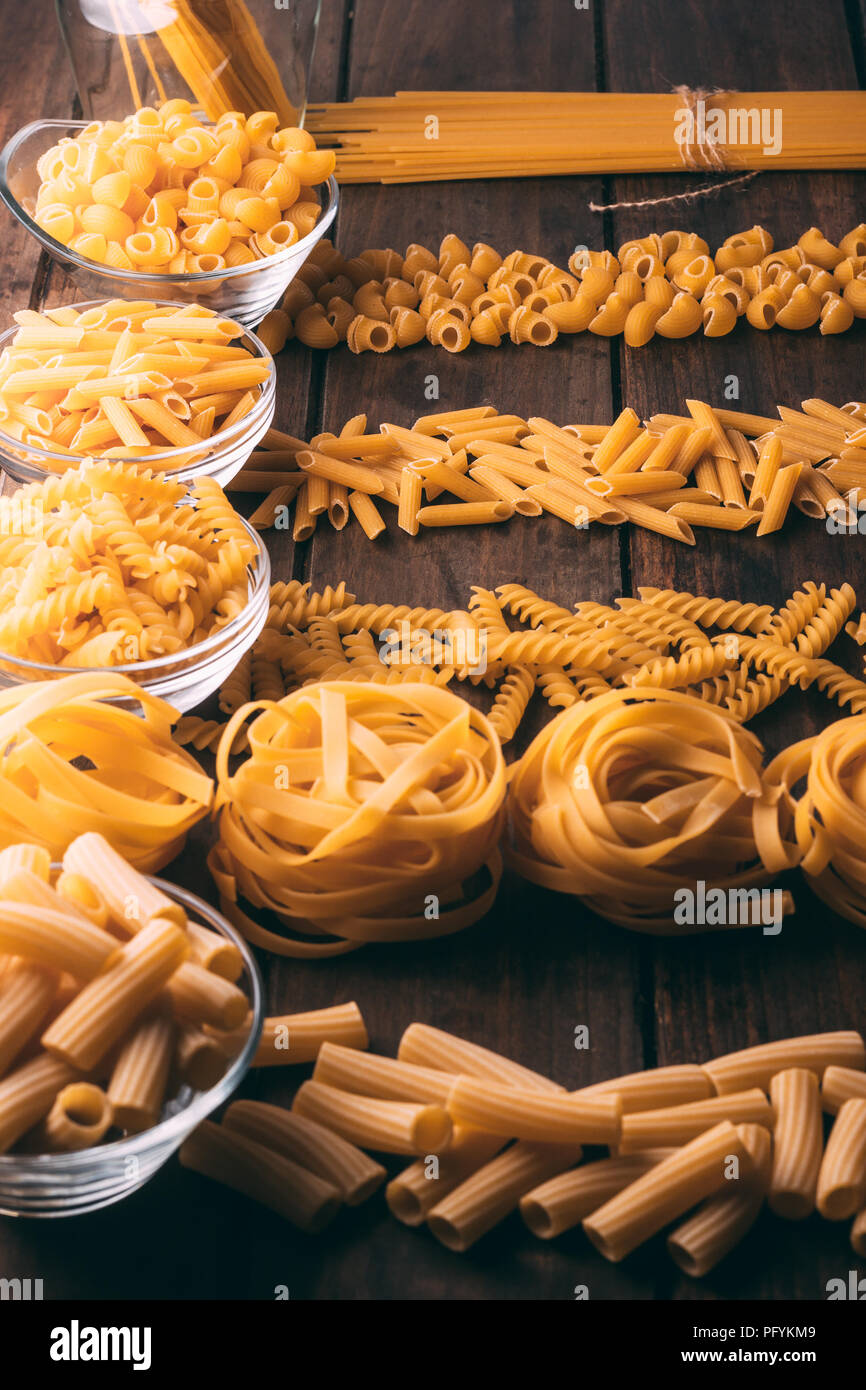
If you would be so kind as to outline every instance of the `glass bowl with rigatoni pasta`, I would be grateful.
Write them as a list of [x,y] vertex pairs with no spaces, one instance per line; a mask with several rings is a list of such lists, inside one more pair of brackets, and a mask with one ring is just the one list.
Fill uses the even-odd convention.
[[233,1094],[251,1064],[262,1028],[263,1000],[260,976],[248,944],[218,912],[195,895],[162,879],[140,876],[96,833],[73,840],[60,865],[27,844],[0,851],[0,894],[5,908],[0,936],[0,1214],[48,1218],[83,1214],[115,1203],[141,1187],[162,1167],[195,1127]]
[[0,689],[101,670],[121,675],[182,713],[203,702],[229,676],[264,628],[270,601],[270,560],[260,533],[236,512],[216,481],[201,476],[190,486],[111,460],[84,462],[79,468],[0,498]]
[[0,459],[6,471],[19,482],[38,482],[77,467],[84,458],[110,459],[186,481],[205,473],[224,485],[239,471],[274,419],[276,374],[272,356],[260,340],[234,320],[201,305],[144,299],[134,302],[112,299],[14,313],[15,324],[0,336]]

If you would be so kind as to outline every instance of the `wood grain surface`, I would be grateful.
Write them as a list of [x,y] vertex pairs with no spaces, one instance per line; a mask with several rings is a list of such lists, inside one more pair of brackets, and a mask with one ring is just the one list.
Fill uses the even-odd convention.
[[[829,915],[797,880],[797,914],[776,938],[748,931],[675,940],[641,938],[604,923],[575,902],[508,878],[488,919],[462,936],[406,948],[376,947],[320,964],[262,958],[269,1012],[281,1012],[358,999],[377,1049],[393,1052],[403,1028],[416,1018],[464,1034],[574,1086],[645,1066],[704,1059],[714,1053],[794,1033],[865,1026],[866,941],[855,927]],[[269,1299],[281,1284],[297,1299],[571,1299],[577,1284],[604,1299],[821,1298],[826,1281],[856,1264],[843,1229],[815,1220],[794,1227],[769,1217],[709,1278],[697,1284],[676,1271],[658,1239],[620,1266],[610,1266],[575,1232],[550,1244],[537,1242],[515,1217],[462,1258],[391,1219],[380,1199],[342,1215],[324,1237],[308,1241],[260,1210],[172,1163],[129,1201],[86,1218],[46,1223],[0,1221],[0,1275],[43,1278],[46,1297]],[[863,3],[730,0],[723,6],[677,0],[592,0],[584,11],[563,0],[438,0],[325,0],[311,96],[325,101],[416,88],[654,91],[684,82],[711,88],[852,88],[864,82]],[[837,338],[754,331],[743,323],[721,340],[656,341],[641,351],[586,334],[560,340],[550,349],[475,347],[455,358],[427,345],[387,355],[316,354],[292,342],[280,357],[277,426],[306,437],[367,409],[371,419],[407,423],[423,412],[483,403],[558,420],[609,420],[627,403],[642,413],[681,410],[686,395],[723,403],[726,378],[739,379],[739,409],[763,413],[817,394],[839,403],[864,396],[864,329]],[[577,535],[552,517],[405,537],[389,519],[388,534],[372,546],[355,525],[294,548],[286,532],[268,533],[275,578],[309,578],[314,588],[343,579],[364,599],[466,607],[470,583],[524,582],[567,606],[584,597],[607,602],[643,583],[780,603],[806,578],[866,585],[862,538],[836,537],[803,518],[768,540],[703,531],[694,550],[639,531],[595,527]],[[444,234],[543,253],[563,265],[575,245],[608,246],[668,225],[692,228],[714,245],[735,230],[763,222],[783,245],[815,222],[832,238],[864,219],[866,175],[779,173],[696,201],[594,214],[587,205],[661,197],[700,185],[700,176],[550,179],[343,189],[335,239],[347,256],[371,246],[437,245]],[[38,115],[72,114],[73,88],[54,29],[41,13],[0,8],[0,61],[4,68],[3,137]],[[70,295],[5,213],[2,294],[4,312]],[[753,727],[773,750],[830,722],[834,707],[795,691],[771,708]],[[288,1102],[308,1068],[252,1074],[242,1088],[245,1096]],[[178,880],[214,901],[203,860],[210,831],[199,828],[175,868]],[[591,1049],[575,1051],[574,1029],[589,1026]]]

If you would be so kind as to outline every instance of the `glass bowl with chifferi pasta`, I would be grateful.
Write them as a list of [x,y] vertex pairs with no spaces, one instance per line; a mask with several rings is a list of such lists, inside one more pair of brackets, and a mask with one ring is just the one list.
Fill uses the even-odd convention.
[[[188,441],[175,446],[163,445],[164,436],[151,431],[151,439],[159,437],[161,443],[125,453],[115,433],[107,443],[94,442],[79,446],[75,438],[66,446],[36,430],[13,426],[15,413],[0,384],[0,462],[7,473],[19,483],[39,482],[78,466],[84,457],[109,457],[115,462],[136,464],[185,483],[204,473],[224,487],[239,471],[273,421],[276,397],[276,371],[272,356],[256,335],[246,329],[231,342],[249,356],[242,359],[256,366],[261,379],[248,391],[223,389],[219,416],[210,411],[213,431],[194,446]],[[116,312],[120,300],[100,300],[74,304],[75,312],[84,316],[87,333],[102,314],[108,326],[99,333],[104,341],[107,330],[120,340],[122,316]],[[30,359],[30,349],[15,346],[22,331],[31,335],[39,331],[31,325],[17,324],[0,335],[0,356],[19,351]],[[146,300],[146,304],[169,325],[168,311],[175,315],[184,307],[174,301]],[[129,370],[130,389],[122,397],[123,403],[138,391],[150,392],[144,375]],[[75,348],[58,348],[56,366],[74,366]],[[232,412],[232,401],[244,395],[243,408]],[[187,435],[189,427],[179,415],[176,423]],[[48,331],[64,332],[61,325]],[[217,400],[213,394],[201,400]],[[226,323],[225,335],[233,331]],[[199,392],[207,386],[189,388]],[[102,366],[90,370],[107,371]],[[163,384],[172,380],[165,375]]]
[[40,181],[37,161],[62,138],[76,138],[89,122],[40,119],[17,131],[0,153],[0,195],[14,216],[83,291],[95,295],[133,299],[169,298],[178,301],[201,303],[221,314],[233,318],[247,328],[256,325],[278,302],[313,248],[335,220],[339,198],[337,182],[333,175],[320,187],[321,212],[312,230],[284,250],[250,263],[210,271],[173,274],[118,269],[89,260],[50,236],[33,218]]
[[159,1122],[147,1129],[82,1150],[42,1154],[8,1153],[0,1155],[0,1215],[50,1218],[82,1214],[113,1204],[142,1186],[164,1165],[194,1128],[232,1095],[250,1067],[261,1032],[263,1017],[263,991],[258,967],[246,941],[214,908],[188,891],[155,877],[148,881],[182,906],[191,922],[195,922],[229,940],[240,954],[244,968],[235,983],[249,998],[249,1033],[239,1053],[227,1058],[225,1072],[214,1084],[199,1090],[186,1083],[163,1105]]
[[[253,644],[264,626],[269,608],[271,571],[268,552],[260,534],[238,515],[236,521],[248,538],[249,558],[246,562],[247,602],[203,639],[191,645],[136,661],[93,660],[90,665],[72,664],[69,652],[62,663],[48,664],[0,648],[0,689],[28,682],[55,679],[92,670],[95,665],[109,666],[112,671],[126,676],[151,694],[165,700],[182,714],[200,704],[224,682]],[[119,697],[119,703],[135,710],[137,705]]]

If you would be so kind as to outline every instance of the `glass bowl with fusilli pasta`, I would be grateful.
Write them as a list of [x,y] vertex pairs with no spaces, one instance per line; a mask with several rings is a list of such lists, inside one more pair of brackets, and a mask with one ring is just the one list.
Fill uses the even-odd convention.
[[105,461],[85,464],[75,471],[0,499],[0,689],[103,668],[121,674],[181,712],[190,711],[218,688],[253,644],[266,622],[270,595],[270,560],[260,534],[236,513],[213,478],[200,477],[190,488]]
[[159,298],[200,303],[251,328],[276,306],[317,242],[323,237],[336,218],[339,196],[336,180],[332,175],[314,192],[320,209],[312,227],[290,245],[252,261],[236,265],[217,265],[215,269],[170,273],[162,268],[150,271],[100,263],[51,235],[35,218],[41,178],[37,165],[61,142],[77,142],[92,122],[42,119],[28,125],[15,134],[0,153],[0,197],[18,221],[79,288],[92,295],[120,297],[132,300]]
[[[97,1139],[45,1143],[46,1119],[18,1138],[22,1122],[16,1123],[16,1110],[29,1106],[31,1122],[40,1105],[32,1105],[35,1089],[52,1085],[51,1075],[39,1076],[54,1066],[62,1074],[65,1066],[44,1052],[22,1062],[17,1057],[0,1083],[0,1215],[51,1218],[79,1215],[117,1203],[147,1182],[166,1163],[192,1131],[236,1091],[253,1061],[262,1027],[264,1009],[261,976],[248,944],[217,910],[193,893],[159,878],[148,878],[146,883],[181,907],[192,927],[211,941],[219,941],[235,962],[231,983],[225,974],[215,982],[223,997],[245,995],[249,1005],[245,1020],[231,1032],[203,1031],[200,1022],[193,1022],[188,1005],[176,1006],[177,1018],[166,1017],[168,1032],[167,1049],[175,1048],[167,1082],[149,1084],[160,1065],[158,1040],[141,1037],[126,1069],[125,1094],[131,1098],[130,1079],[138,1096],[160,1097],[149,1115],[139,1105],[118,1105],[116,1093],[123,1044],[108,1052],[90,1073],[79,1076],[88,1085],[67,1085],[68,1078],[78,1074],[70,1066],[55,1084],[67,1091],[95,1092],[114,1123]],[[84,1131],[93,1117],[70,1108],[67,1127]],[[32,1075],[29,1087],[14,1087],[18,1071],[26,1082],[28,1070]],[[137,1043],[132,1023],[126,1041],[129,1049]],[[80,1107],[84,1101],[71,1096],[69,1100]],[[192,1033],[199,1046],[190,1046]]]
[[272,356],[259,338],[240,324],[203,306],[148,299],[131,302],[115,297],[35,312],[27,309],[14,312],[15,325],[0,335],[0,350],[5,370],[0,376],[0,461],[8,474],[21,483],[38,483],[79,466],[84,458],[106,458],[164,474],[183,483],[205,474],[224,486],[241,469],[274,420],[277,374]]

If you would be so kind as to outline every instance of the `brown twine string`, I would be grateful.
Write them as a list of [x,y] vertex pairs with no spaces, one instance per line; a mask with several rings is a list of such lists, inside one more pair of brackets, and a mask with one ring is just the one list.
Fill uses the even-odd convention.
[[[603,205],[592,202],[588,204],[589,210],[598,213],[622,209],[641,208],[682,201],[693,201],[751,181],[761,172],[754,170],[719,183],[713,183],[681,193],[646,199],[621,201]],[[681,147],[681,153],[684,165],[690,169],[704,169],[710,172],[724,172],[727,168],[724,152],[717,141],[704,130],[694,145],[690,132]],[[716,96],[728,94],[724,89],[695,89],[683,84],[672,89],[692,114],[692,133],[696,131],[698,123],[696,118],[698,102]]]

